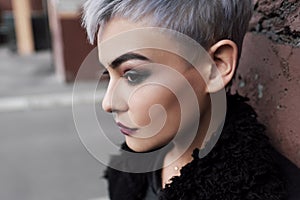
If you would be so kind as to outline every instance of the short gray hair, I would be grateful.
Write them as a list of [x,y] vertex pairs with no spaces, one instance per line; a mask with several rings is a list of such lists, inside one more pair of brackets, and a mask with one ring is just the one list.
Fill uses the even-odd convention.
[[238,47],[240,56],[244,36],[247,31],[249,22],[252,15],[252,0],[88,0],[84,5],[83,21],[82,24],[86,29],[90,43],[94,43],[95,37],[97,30],[114,17],[120,17],[135,22],[145,19],[148,25],[158,27],[171,29],[187,35],[195,40],[202,45],[206,49],[218,41],[224,39],[229,39],[236,43]]

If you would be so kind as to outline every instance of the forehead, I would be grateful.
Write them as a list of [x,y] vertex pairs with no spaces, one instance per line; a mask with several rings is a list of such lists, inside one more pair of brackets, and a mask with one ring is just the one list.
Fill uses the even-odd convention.
[[129,52],[134,52],[143,50],[147,49],[167,51],[185,59],[191,64],[195,66],[199,63],[199,59],[203,59],[204,55],[206,55],[206,51],[195,41],[187,36],[175,31],[168,29],[156,27],[150,27],[145,24],[147,23],[139,22],[137,23],[129,21],[125,19],[117,18],[113,18],[107,23],[99,30],[98,37],[98,49],[100,62],[101,62],[105,65],[109,63],[120,56]]
[[98,33],[98,44],[122,33],[123,32],[127,32],[131,30],[140,28],[147,27],[141,23],[136,23],[122,18],[114,17],[105,24],[104,25]]
[[[137,23],[125,19],[119,18],[113,18],[100,29],[98,33],[98,42],[99,58],[102,63],[106,64],[111,63],[111,61],[120,56],[129,52],[141,51],[147,49],[161,49],[163,50],[168,49],[172,49],[170,39],[167,37],[160,34],[158,32],[154,33],[154,27],[150,27],[141,22]],[[158,45],[153,43],[160,41]],[[150,30],[153,30],[152,34]]]

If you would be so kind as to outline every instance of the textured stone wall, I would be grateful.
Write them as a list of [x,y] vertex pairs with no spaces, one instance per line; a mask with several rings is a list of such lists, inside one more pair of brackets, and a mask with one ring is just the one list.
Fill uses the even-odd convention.
[[255,108],[259,116],[259,120],[267,126],[267,132],[270,137],[273,144],[279,151],[287,157],[300,168],[300,0],[255,0],[255,13],[251,22],[250,31],[246,36],[242,56],[235,83],[232,92],[236,90],[241,94],[248,96],[251,100],[250,102]]
[[300,47],[300,0],[255,0],[255,12],[252,21],[250,29],[254,32],[259,32],[264,34],[273,41],[277,43],[285,44],[289,44],[293,46],[297,46]]

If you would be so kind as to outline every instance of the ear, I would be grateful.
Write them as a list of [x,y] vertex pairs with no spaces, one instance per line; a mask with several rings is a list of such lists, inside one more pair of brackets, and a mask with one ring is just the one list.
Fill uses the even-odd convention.
[[211,93],[216,92],[224,88],[231,80],[232,79],[235,72],[237,63],[238,55],[238,50],[237,46],[233,41],[229,40],[222,40],[211,46],[208,52],[211,57],[213,60],[215,65],[211,67],[209,79],[207,87],[207,92]]

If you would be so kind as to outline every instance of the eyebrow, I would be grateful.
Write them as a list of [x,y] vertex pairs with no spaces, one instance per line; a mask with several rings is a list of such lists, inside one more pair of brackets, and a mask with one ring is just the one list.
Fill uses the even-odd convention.
[[130,60],[136,60],[151,61],[148,58],[140,54],[134,53],[127,53],[125,54],[124,54],[117,58],[108,65],[112,67],[112,68],[116,68],[120,66],[121,64]]

